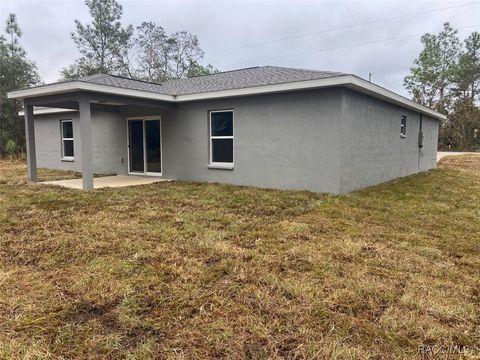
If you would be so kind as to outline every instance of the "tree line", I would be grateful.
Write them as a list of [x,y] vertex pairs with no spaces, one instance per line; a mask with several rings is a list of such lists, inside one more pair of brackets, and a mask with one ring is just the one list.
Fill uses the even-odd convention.
[[121,20],[123,13],[122,7],[116,0],[85,0],[92,20],[89,24],[84,24],[75,19],[75,29],[71,36],[81,56],[70,66],[61,71],[64,78],[69,79],[100,73],[105,73],[158,83],[171,79],[181,78],[209,74],[218,71],[212,65],[202,66],[199,62],[204,56],[204,52],[201,48],[197,36],[185,31],[176,32],[171,34],[166,33],[163,27],[153,22],[144,22],[135,28],[131,25],[122,26]]
[[[202,66],[200,62],[205,54],[196,35],[183,31],[168,34],[161,26],[153,22],[143,22],[137,26],[122,24],[123,8],[116,0],[85,0],[92,20],[85,24],[76,19],[71,37],[79,51],[79,57],[69,66],[61,70],[61,77],[66,80],[99,73],[105,73],[158,83],[171,79],[190,77],[218,72],[212,65]],[[475,31],[462,41],[455,30],[447,22],[438,34],[427,33],[420,38],[424,48],[414,61],[414,65],[403,82],[414,100],[447,115],[447,120],[440,125],[439,144],[440,149],[465,150],[480,150],[480,111],[479,107],[480,85],[480,34]],[[41,81],[36,67],[20,44],[22,33],[14,13],[8,15],[3,36],[0,32],[0,155],[22,153],[25,147],[24,123],[22,118],[17,115],[23,105],[18,102],[6,99],[9,91],[39,85]]]
[[446,120],[440,124],[439,135],[439,149],[456,150],[480,150],[480,110],[479,106],[480,88],[480,33],[472,32],[463,42],[458,35],[458,30],[452,28],[449,23],[445,23],[442,31],[437,34],[427,33],[421,37],[423,48],[420,54],[414,61],[414,65],[404,80],[404,84],[411,94],[414,100],[448,116]]

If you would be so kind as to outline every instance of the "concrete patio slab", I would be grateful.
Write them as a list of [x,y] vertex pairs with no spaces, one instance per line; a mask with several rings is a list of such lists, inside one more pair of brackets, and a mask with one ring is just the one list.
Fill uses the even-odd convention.
[[[97,189],[111,187],[123,187],[141,185],[151,184],[153,183],[171,181],[171,180],[156,177],[134,176],[117,175],[115,176],[109,176],[94,178],[94,189]],[[82,189],[82,178],[76,179],[60,180],[39,182],[38,184],[50,185],[54,185],[68,188],[77,189]]]

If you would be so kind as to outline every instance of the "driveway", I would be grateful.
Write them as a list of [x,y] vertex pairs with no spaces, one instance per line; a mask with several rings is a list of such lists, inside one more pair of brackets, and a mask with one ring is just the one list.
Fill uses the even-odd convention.
[[469,154],[480,154],[480,153],[476,152],[446,152],[438,151],[437,154],[437,162],[441,159],[446,156],[453,156]]

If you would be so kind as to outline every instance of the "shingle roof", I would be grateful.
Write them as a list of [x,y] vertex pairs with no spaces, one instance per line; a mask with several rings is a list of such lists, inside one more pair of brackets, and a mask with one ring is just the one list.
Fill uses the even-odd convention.
[[154,92],[158,93],[162,93],[163,86],[161,84],[157,84],[133,79],[105,74],[95,74],[78,79],[81,81],[101,85],[105,85],[123,88]]
[[322,79],[341,76],[349,74],[337,72],[321,71],[269,66],[261,66],[218,73],[210,75],[181,79],[171,80],[167,81],[162,84],[157,84],[110,75],[100,74],[85,77],[78,80],[90,83],[147,91],[163,94],[174,95],[181,95],[203,93],[217,91],[239,89],[259,86],[280,84],[301,81]]

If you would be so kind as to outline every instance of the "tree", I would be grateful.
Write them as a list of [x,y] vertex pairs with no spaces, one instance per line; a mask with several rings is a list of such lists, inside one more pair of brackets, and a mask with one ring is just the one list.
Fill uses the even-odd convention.
[[210,64],[206,65],[208,66],[203,66],[196,62],[192,63],[188,71],[187,77],[192,77],[208,75],[218,73],[221,71],[216,68],[215,68]]
[[16,15],[12,13],[10,13],[7,19],[6,26],[6,32],[10,37],[10,42],[9,46],[12,57],[14,53],[14,52],[19,49],[18,46],[18,40],[22,35],[22,33],[16,19]]
[[420,37],[424,47],[418,58],[414,62],[415,66],[411,70],[409,75],[405,77],[404,84],[412,95],[414,101],[419,102],[447,115],[447,119],[440,125],[439,138],[439,148],[462,150],[480,150],[480,110],[478,104],[480,88],[480,36],[479,32],[473,32],[462,44],[458,37],[457,32],[446,22],[443,29],[438,35],[426,34]]
[[185,31],[178,32],[168,35],[162,27],[152,22],[145,22],[137,27],[136,46],[138,69],[135,74],[141,79],[154,82],[161,82],[171,79],[208,74],[218,72],[213,66],[209,65],[205,67],[199,64],[199,60],[203,58],[204,52],[200,47],[198,37]]
[[442,148],[448,148],[452,150],[480,150],[480,109],[475,104],[471,97],[468,96],[459,98],[455,102],[453,108],[446,121],[440,126],[439,143]]
[[79,20],[75,20],[76,31],[71,34],[71,36],[81,54],[80,58],[76,60],[74,64],[62,70],[62,75],[66,78],[76,78],[97,73],[106,73],[122,75],[131,75],[128,56],[128,52],[131,46],[131,38],[133,34],[133,27],[130,25],[123,27],[120,21],[123,13],[122,7],[116,0],[86,0],[85,3],[89,9],[89,12],[92,19],[92,23],[84,25]]
[[186,77],[191,66],[197,63],[197,61],[204,57],[204,52],[200,47],[198,37],[185,31],[173,33],[169,39],[171,54],[171,68],[174,78],[181,78]]
[[167,35],[162,27],[152,22],[144,22],[139,26],[137,28],[138,34],[135,43],[137,44],[138,58],[138,65],[137,76],[144,80],[159,83],[169,78],[170,74],[169,66],[170,46]]
[[479,94],[480,88],[480,33],[474,32],[464,41],[465,50],[460,53],[458,64],[456,68],[454,81],[456,86],[457,95],[463,97],[470,97],[474,102]]
[[0,154],[6,153],[7,149],[9,153],[17,152],[24,149],[24,125],[22,119],[17,115],[22,105],[16,101],[7,99],[7,93],[10,91],[28,87],[35,85],[40,81],[35,64],[29,60],[24,49],[20,45],[19,41],[22,33],[14,14],[9,14],[6,24],[5,31],[9,39],[0,35]]
[[442,30],[438,35],[427,33],[421,37],[421,41],[424,47],[418,58],[414,60],[415,66],[410,69],[410,74],[405,77],[404,82],[405,87],[409,90],[413,97],[414,101],[424,104],[444,114],[448,113],[451,102],[450,93],[452,89],[453,80],[460,50],[460,41],[457,35],[457,31],[452,28],[449,23],[445,23]]
[[140,79],[153,82],[161,82],[171,79],[210,73],[218,71],[210,65],[205,66],[198,64],[205,54],[200,47],[198,37],[185,31],[181,31],[168,35],[162,27],[152,22],[144,22],[136,28],[138,34],[133,37],[134,31],[133,26],[122,27],[121,18],[123,13],[122,6],[115,0],[86,0],[92,20],[90,24],[83,25],[79,20],[75,20],[76,30],[71,35],[80,53],[81,57],[72,65],[62,70],[63,78],[72,79],[98,73],[106,73]]

